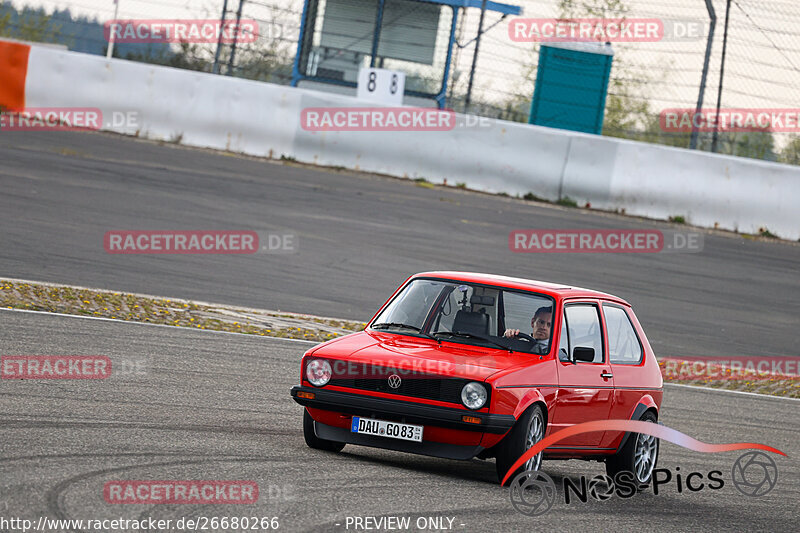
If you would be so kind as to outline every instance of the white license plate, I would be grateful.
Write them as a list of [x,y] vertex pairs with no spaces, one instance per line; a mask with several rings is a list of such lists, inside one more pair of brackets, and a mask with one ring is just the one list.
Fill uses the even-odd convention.
[[360,417],[352,417],[351,432],[356,433],[413,441],[422,443],[423,426],[398,423],[388,421],[372,419]]

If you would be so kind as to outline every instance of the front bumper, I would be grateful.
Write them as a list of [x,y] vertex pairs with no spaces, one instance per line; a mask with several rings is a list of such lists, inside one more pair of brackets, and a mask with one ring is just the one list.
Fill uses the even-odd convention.
[[412,442],[354,433],[342,428],[327,425],[314,421],[314,429],[316,436],[322,439],[338,442],[386,449],[435,457],[459,460],[470,460],[479,454],[484,449],[478,445],[458,445],[426,441],[420,442]]
[[[460,409],[422,404],[409,401],[382,398],[346,392],[299,386],[291,388],[291,394],[295,401],[301,405],[308,407],[379,419],[400,419],[400,422],[468,431],[497,434],[504,434],[512,428],[516,420],[512,415],[491,414]],[[461,417],[465,415],[480,418],[481,424],[464,422]],[[314,399],[300,398],[296,394],[301,391],[315,394]]]

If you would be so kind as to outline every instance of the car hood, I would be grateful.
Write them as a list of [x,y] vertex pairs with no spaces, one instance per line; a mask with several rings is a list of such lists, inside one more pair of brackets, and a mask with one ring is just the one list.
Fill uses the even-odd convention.
[[361,372],[369,366],[380,367],[388,367],[400,370],[478,380],[482,381],[499,371],[522,365],[529,365],[538,356],[518,352],[510,353],[506,351],[480,347],[476,347],[444,341],[440,344],[428,339],[382,332],[369,332],[365,331],[326,343],[313,351],[313,356],[345,360],[354,363],[348,366],[351,373]]

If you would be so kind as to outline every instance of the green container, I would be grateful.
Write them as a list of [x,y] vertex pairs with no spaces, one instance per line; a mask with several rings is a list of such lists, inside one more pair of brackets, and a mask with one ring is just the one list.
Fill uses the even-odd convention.
[[613,51],[610,44],[581,43],[551,43],[543,44],[540,49],[536,81],[528,122],[537,125],[588,133],[602,134],[605,107],[609,80],[613,57]]

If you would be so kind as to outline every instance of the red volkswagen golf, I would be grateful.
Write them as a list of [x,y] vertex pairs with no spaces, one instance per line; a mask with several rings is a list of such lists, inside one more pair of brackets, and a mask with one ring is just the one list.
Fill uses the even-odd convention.
[[[427,272],[411,276],[380,309],[365,330],[315,346],[304,354],[301,364],[301,384],[292,388],[292,397],[306,408],[303,422],[305,441],[312,448],[338,452],[347,444],[364,445],[452,459],[495,458],[499,479],[532,444],[566,427],[583,422],[608,419],[657,421],[662,398],[662,375],[647,339],[628,302],[611,295],[575,287],[493,275],[456,272]],[[608,473],[633,472],[640,487],[649,483],[658,457],[658,440],[644,435],[608,431],[580,434],[558,442],[527,462],[520,470],[538,470],[543,458],[605,460]]]

